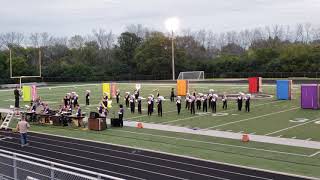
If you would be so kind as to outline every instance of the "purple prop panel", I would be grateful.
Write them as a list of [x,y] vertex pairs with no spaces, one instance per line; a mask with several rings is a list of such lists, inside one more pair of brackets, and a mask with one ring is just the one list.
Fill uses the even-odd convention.
[[304,84],[302,85],[301,86],[301,108],[306,109],[319,109],[319,86],[316,84],[307,84],[309,85]]

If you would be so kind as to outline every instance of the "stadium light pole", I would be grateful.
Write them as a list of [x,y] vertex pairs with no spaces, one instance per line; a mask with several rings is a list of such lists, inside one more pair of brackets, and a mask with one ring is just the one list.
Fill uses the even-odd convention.
[[174,33],[178,30],[179,26],[180,22],[179,24],[179,19],[175,17],[170,17],[172,18],[168,18],[165,22],[166,29],[170,32],[171,36],[172,46],[172,79],[175,80],[175,61],[174,54],[175,56],[174,45]]

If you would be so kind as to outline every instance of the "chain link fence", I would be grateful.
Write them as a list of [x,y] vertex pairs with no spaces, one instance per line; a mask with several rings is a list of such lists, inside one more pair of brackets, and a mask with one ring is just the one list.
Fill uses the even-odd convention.
[[108,179],[113,180],[121,180],[123,179],[111,176],[90,171],[61,164],[35,158],[28,156],[10,152],[4,150],[0,150],[0,180],[104,180]]

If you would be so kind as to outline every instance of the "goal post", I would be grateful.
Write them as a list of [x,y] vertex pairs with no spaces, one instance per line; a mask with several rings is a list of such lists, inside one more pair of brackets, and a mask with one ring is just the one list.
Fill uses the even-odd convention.
[[38,52],[38,61],[39,71],[39,75],[31,76],[13,76],[12,59],[12,50],[11,48],[7,48],[9,49],[9,62],[10,74],[10,78],[13,79],[19,79],[19,85],[21,90],[22,86],[22,79],[27,78],[41,78],[42,76],[42,62],[41,58],[42,54],[41,55],[41,50],[39,47]]
[[185,72],[180,72],[178,78],[180,80],[204,80],[204,71],[189,71]]

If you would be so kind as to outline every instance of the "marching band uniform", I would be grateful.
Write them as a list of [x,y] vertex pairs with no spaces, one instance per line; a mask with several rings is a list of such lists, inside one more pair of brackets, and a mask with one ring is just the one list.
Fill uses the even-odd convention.
[[157,101],[158,105],[157,103],[158,111],[158,116],[162,117],[162,100],[159,96],[158,98],[158,103]]
[[227,108],[227,96],[225,95],[223,95],[222,99],[223,105],[223,109],[226,110]]
[[148,97],[148,102],[147,100],[148,108],[148,116],[151,116],[153,111],[152,110],[152,102],[151,101],[152,97]]
[[90,105],[90,101],[89,103],[90,99],[90,92],[91,91],[87,90],[86,95],[86,104],[87,106]]
[[189,100],[190,107],[191,113],[191,114],[195,114],[195,97],[193,96],[191,96]]
[[247,95],[245,98],[245,108],[246,112],[250,112],[250,98],[251,100],[250,95]]
[[176,101],[176,103],[178,114],[179,116],[181,109],[181,98],[179,95]]
[[173,102],[174,102],[174,95],[175,97],[174,92],[174,88],[171,89],[170,101]]
[[116,100],[117,104],[119,104],[120,92],[118,89],[116,92]]
[[186,101],[186,105],[185,108],[189,110],[190,108],[190,96],[188,93],[185,100]]
[[123,118],[124,110],[123,105],[118,106],[120,107],[118,114],[119,115],[120,127],[123,127]]
[[78,104],[78,95],[76,93],[74,96],[74,109]]
[[203,104],[203,112],[207,112],[207,103],[208,105],[207,100],[208,102],[207,96],[205,96],[202,98]]
[[151,111],[153,114],[154,110],[154,95],[151,95]]
[[134,92],[134,96],[136,100],[138,99],[139,95],[139,90],[135,90]]
[[142,102],[141,97],[138,97],[138,113],[141,114],[142,114],[142,103],[141,105]]
[[130,94],[128,93],[126,93],[125,100],[126,106],[128,109],[129,105],[129,98]]
[[196,99],[196,102],[197,110],[201,110],[201,99],[199,95]]
[[216,102],[217,104],[216,100],[217,101],[216,97],[212,97],[211,101],[211,105],[212,113],[216,113]]
[[241,112],[242,108],[243,99],[241,95],[239,95],[237,99],[238,109],[239,112],[240,110]]
[[77,117],[81,117],[82,113],[81,115],[81,109],[79,105],[76,106],[78,107],[77,110],[76,115]]
[[212,102],[211,104],[212,100],[213,96],[212,98],[213,95],[211,93],[208,95],[209,99],[209,108],[211,108]]
[[132,95],[130,98],[130,105],[131,113],[133,114],[135,111],[135,97]]

